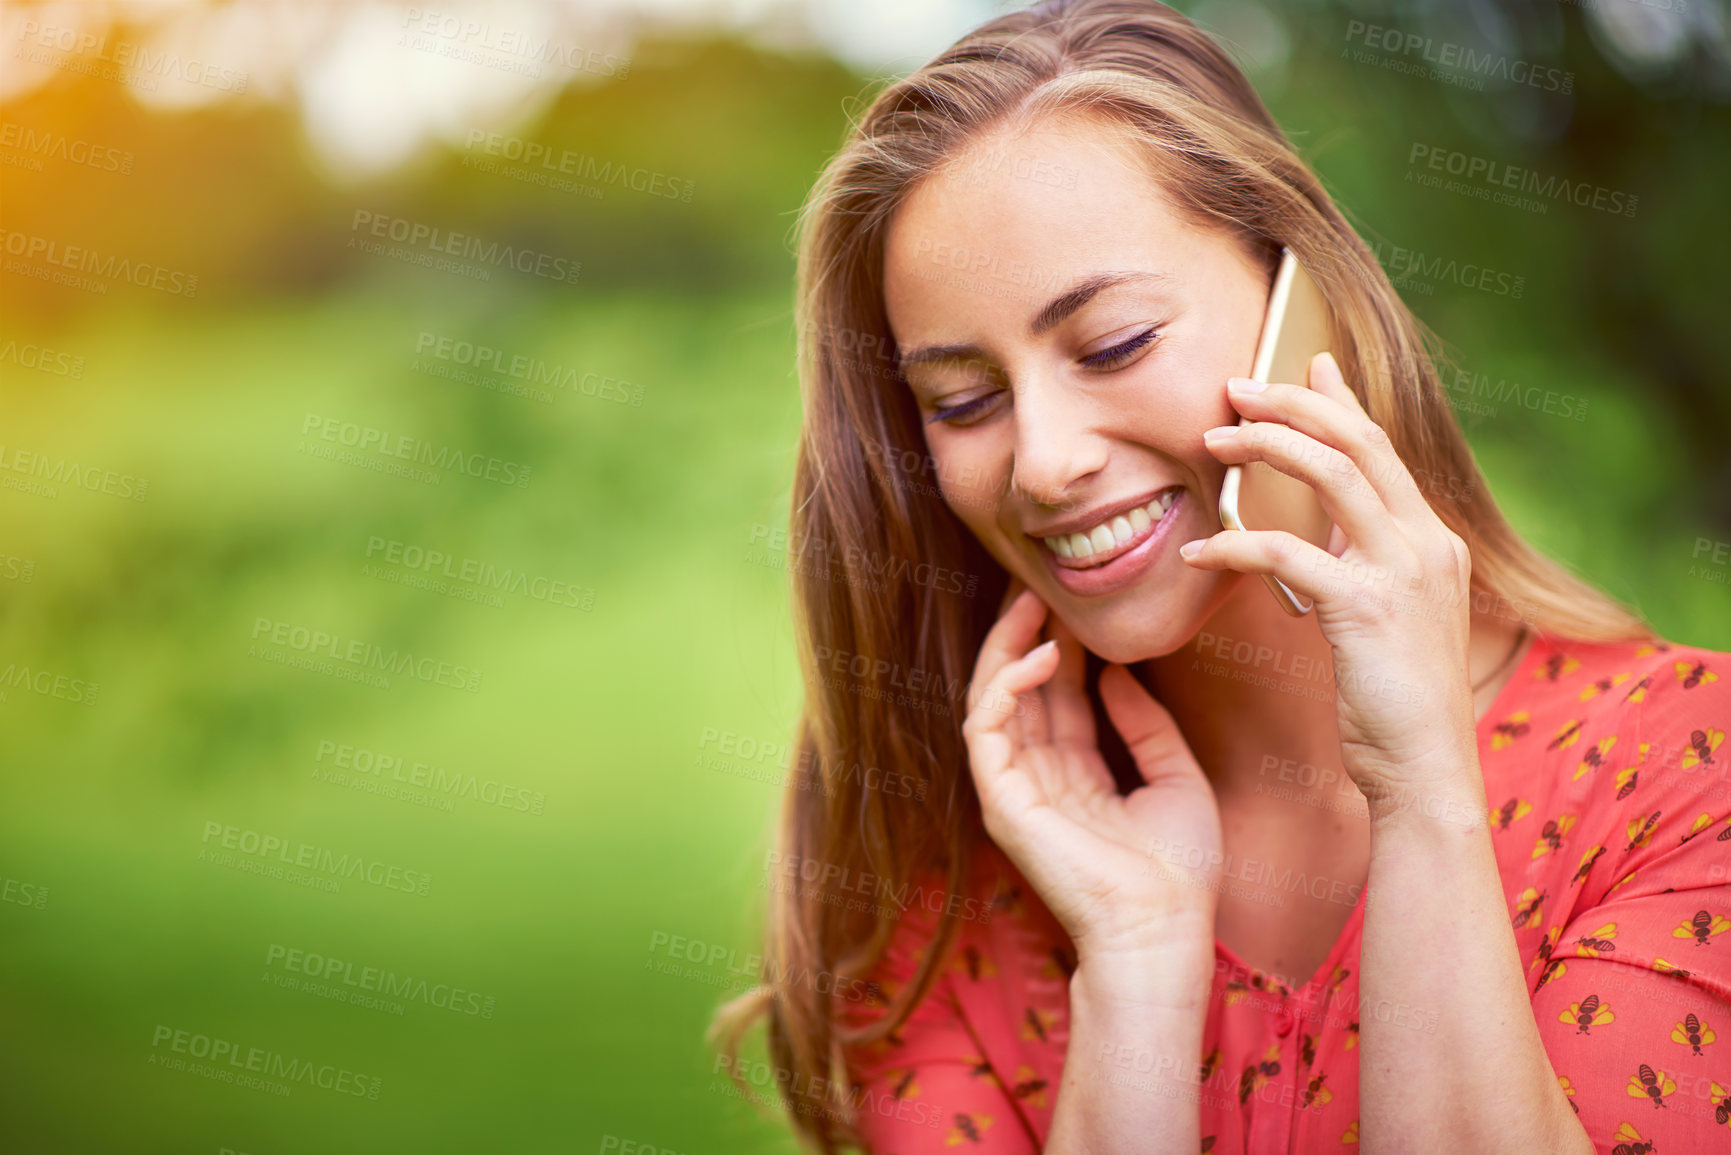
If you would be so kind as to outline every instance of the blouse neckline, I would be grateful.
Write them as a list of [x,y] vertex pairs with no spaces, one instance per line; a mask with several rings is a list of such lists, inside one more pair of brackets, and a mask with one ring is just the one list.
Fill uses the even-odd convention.
[[[1542,631],[1531,629],[1532,637],[1518,663],[1485,711],[1476,721],[1475,729],[1479,750],[1483,751],[1487,732],[1508,709],[1510,702],[1531,680],[1531,673],[1542,650],[1548,646],[1550,639]],[[1339,965],[1342,957],[1361,929],[1368,886],[1361,887],[1352,912],[1322,963],[1303,985],[1290,994],[1322,989]],[[1251,974],[1267,974],[1243,959],[1216,937],[1213,942],[1217,956]]]

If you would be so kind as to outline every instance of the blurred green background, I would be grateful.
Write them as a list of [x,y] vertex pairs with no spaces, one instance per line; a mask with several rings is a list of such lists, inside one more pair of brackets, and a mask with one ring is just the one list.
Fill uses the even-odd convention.
[[[702,1032],[756,945],[775,786],[752,776],[777,761],[720,753],[719,737],[785,744],[800,701],[784,575],[753,550],[765,527],[784,527],[799,410],[791,321],[792,214],[876,78],[859,61],[739,29],[654,27],[632,40],[628,74],[562,85],[500,132],[689,185],[688,202],[603,184],[601,196],[536,186],[474,165],[462,132],[357,175],[319,153],[292,101],[267,89],[183,108],[135,100],[125,85],[65,68],[6,97],[0,171],[0,484],[0,1147],[19,1152],[607,1151],[625,1139],[684,1154],[795,1149],[784,1125],[723,1092]],[[1485,6],[1473,17],[1422,6],[1205,4],[1195,14],[1234,39],[1266,99],[1369,240],[1524,276],[1520,300],[1416,278],[1408,299],[1457,356],[1461,418],[1501,505],[1531,539],[1645,611],[1670,638],[1731,650],[1731,579],[1709,557],[1731,534],[1725,188],[1731,185],[1723,6],[1691,1],[1689,13],[1611,0],[1599,8]],[[582,261],[575,285],[496,268],[483,282],[353,248],[358,209]],[[1558,202],[1533,212],[1408,181],[1418,143],[1639,196],[1632,218]],[[1494,82],[1484,93],[1396,69],[1415,55],[1367,48],[1355,21],[1483,47],[1568,72],[1572,94]],[[432,482],[318,456],[324,418],[532,468],[524,487],[431,466]],[[287,663],[276,622],[481,671],[476,693],[399,673],[385,687]],[[49,283],[22,234],[198,275],[195,297],[108,280],[105,294]],[[275,1053],[288,1070],[347,1072],[342,1089],[246,1087],[196,1069],[195,1044]],[[510,375],[437,376],[439,340],[519,355],[559,384],[516,396]],[[308,848],[310,884],[254,871],[240,831]],[[127,173],[60,158],[52,136],[130,153]],[[1580,421],[1508,400],[1507,383],[1587,402]],[[665,973],[674,935],[738,952]],[[381,1006],[333,997],[370,970],[393,975]],[[451,557],[446,592],[409,584],[429,550]],[[27,4],[4,15],[7,64],[32,42]],[[149,482],[142,502],[100,491],[107,472]],[[426,879],[425,894],[343,873],[343,855],[379,878]],[[341,746],[400,760],[368,764],[333,778]]]

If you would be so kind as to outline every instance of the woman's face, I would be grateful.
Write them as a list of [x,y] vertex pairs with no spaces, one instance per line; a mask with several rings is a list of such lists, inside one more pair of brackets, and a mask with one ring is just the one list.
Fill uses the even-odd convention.
[[1170,653],[1194,635],[1246,575],[1193,569],[1176,554],[1178,545],[1220,530],[1216,505],[1225,469],[1203,446],[1203,430],[1238,421],[1226,397],[1226,380],[1249,374],[1270,288],[1269,276],[1234,241],[1185,222],[1152,179],[1095,123],[1073,120],[1042,124],[1019,136],[982,139],[918,186],[893,217],[886,241],[884,280],[887,315],[947,504],[1000,563],[1038,593],[1089,649],[1111,661],[1129,662]]

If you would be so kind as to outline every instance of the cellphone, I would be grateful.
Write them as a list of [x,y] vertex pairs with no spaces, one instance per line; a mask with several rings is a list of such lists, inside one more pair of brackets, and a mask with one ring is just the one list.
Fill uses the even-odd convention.
[[[1313,356],[1330,348],[1329,309],[1321,293],[1289,248],[1283,246],[1250,376],[1260,382],[1286,382],[1308,387],[1308,366]],[[1226,529],[1283,530],[1326,550],[1332,523],[1313,487],[1261,461],[1228,466],[1218,503],[1220,521]],[[1295,617],[1309,613],[1314,605],[1271,573],[1261,575],[1283,610]]]

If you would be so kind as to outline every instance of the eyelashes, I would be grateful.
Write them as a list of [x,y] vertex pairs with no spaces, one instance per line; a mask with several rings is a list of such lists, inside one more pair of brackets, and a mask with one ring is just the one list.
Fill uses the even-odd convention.
[[[1118,368],[1160,336],[1158,326],[1152,326],[1119,344],[1079,359],[1079,363],[1088,369],[1107,370]],[[926,424],[942,421],[956,425],[968,424],[963,419],[981,412],[994,402],[1002,391],[998,390],[957,406],[936,408]]]
[[1090,368],[1113,368],[1154,340],[1158,334],[1156,327],[1149,327],[1123,343],[1080,359],[1080,363]]

